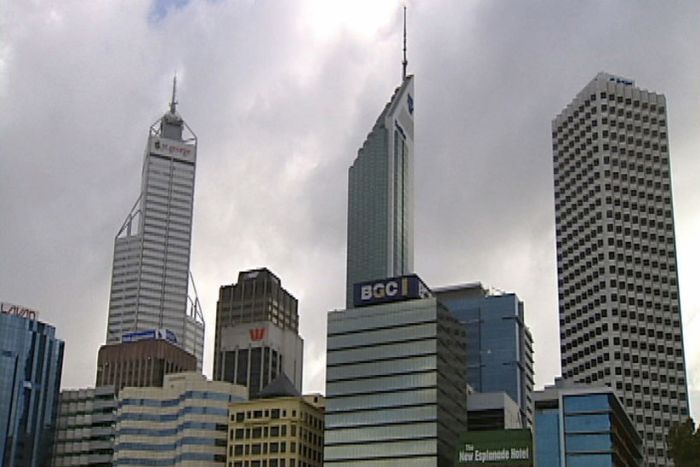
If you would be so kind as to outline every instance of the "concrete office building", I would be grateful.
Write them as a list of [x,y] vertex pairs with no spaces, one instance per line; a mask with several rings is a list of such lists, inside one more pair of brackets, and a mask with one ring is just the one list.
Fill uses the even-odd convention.
[[484,393],[474,392],[467,395],[467,431],[480,431],[503,430],[519,429],[523,428],[523,419],[520,406],[514,401],[504,392],[492,392]]
[[678,284],[669,155],[666,100],[663,95],[641,89],[630,80],[600,72],[552,122],[557,256],[562,375],[577,382],[607,385],[615,389],[645,442],[645,460],[650,467],[671,465],[664,441],[670,426],[688,417],[688,396]]
[[209,381],[202,375],[193,372],[167,375],[162,388],[124,388],[120,393],[114,446],[114,466],[140,465],[149,466],[225,466],[227,438],[229,403],[247,400],[247,391],[245,387],[224,382]]
[[259,399],[246,402],[237,402],[229,405],[230,415],[227,467],[319,467],[323,465],[323,416],[324,398],[316,394],[302,397],[286,376],[282,374],[260,392]]
[[189,272],[197,144],[197,139],[176,110],[175,87],[173,82],[173,94],[169,111],[150,128],[143,164],[141,191],[136,202],[120,229],[115,239],[107,334],[107,344],[119,343],[124,334],[155,329],[168,329],[176,335],[178,345],[196,357],[201,372],[204,338],[204,322],[197,298],[188,298]]
[[531,333],[525,323],[524,305],[514,293],[488,292],[479,282],[436,289],[432,289],[437,297],[455,316],[462,324],[467,335],[467,381],[473,390],[479,393],[506,393],[520,408],[520,427],[524,428],[531,427],[533,420],[532,392],[534,385],[533,341]]
[[167,374],[193,371],[197,370],[197,362],[194,356],[166,339],[156,337],[156,332],[150,337],[150,331],[124,335],[128,337],[141,335],[145,339],[105,345],[100,347],[98,354],[96,381],[96,386],[114,385],[117,393],[123,388],[128,386],[139,387],[161,387]]
[[248,386],[251,400],[281,373],[286,374],[299,392],[302,388],[303,360],[303,341],[298,333],[298,301],[282,287],[280,279],[266,268],[239,272],[237,283],[220,288],[217,310],[214,363],[214,379]]
[[328,318],[324,465],[363,466],[452,466],[456,452],[458,438],[466,429],[465,331],[457,320],[429,291],[415,275],[357,285],[352,309],[330,312]]
[[414,215],[414,178],[413,169],[414,127],[414,76],[406,75],[405,16],[404,10],[404,47],[403,80],[380,114],[358,153],[356,158],[349,170],[348,199],[346,293],[346,307],[351,308],[353,301],[353,287],[356,283],[413,273]]
[[640,467],[644,464],[642,456],[642,440],[620,401],[611,388],[604,386],[597,387],[577,384],[557,379],[554,385],[534,393],[535,407],[535,445],[536,465],[543,466],[582,467]]
[[114,435],[116,422],[117,400],[114,386],[104,386],[102,387],[60,391],[60,395],[56,434],[51,465],[55,467],[73,467],[86,466],[95,467],[112,465]]
[[0,303],[0,465],[7,467],[37,467],[45,465],[51,453],[55,429],[64,350],[64,342],[56,338],[55,328],[36,319],[37,312],[21,306]]

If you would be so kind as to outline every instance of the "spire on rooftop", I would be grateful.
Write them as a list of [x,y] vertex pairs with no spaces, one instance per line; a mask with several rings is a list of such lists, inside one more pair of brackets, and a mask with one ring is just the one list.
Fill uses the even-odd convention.
[[173,114],[177,113],[176,112],[176,107],[177,103],[176,98],[176,84],[177,86],[176,77],[176,73],[173,78],[172,97],[171,96],[170,108],[170,112]]
[[405,80],[407,73],[407,61],[406,54],[407,50],[406,45],[407,40],[406,27],[406,7],[404,4],[403,13],[404,13],[403,18],[403,50],[402,73],[402,79]]

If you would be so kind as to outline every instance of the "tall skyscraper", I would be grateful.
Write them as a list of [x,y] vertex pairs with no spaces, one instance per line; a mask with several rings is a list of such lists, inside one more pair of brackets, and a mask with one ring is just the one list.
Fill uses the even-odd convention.
[[524,305],[514,293],[491,294],[478,283],[432,289],[439,301],[449,309],[462,325],[466,333],[467,353],[466,367],[467,382],[473,390],[482,393],[504,392],[518,405],[520,427],[527,428],[532,425],[534,412],[532,396],[534,380],[533,342],[531,333],[525,324]]
[[616,390],[645,443],[645,458],[648,466],[671,466],[664,441],[670,425],[688,416],[688,402],[677,272],[665,96],[638,88],[631,80],[600,72],[552,122],[557,254],[562,375],[577,382],[604,384]]
[[46,465],[51,454],[56,424],[64,348],[64,342],[56,338],[55,328],[36,319],[37,313],[24,307],[0,303],[0,465],[7,467],[37,467]]
[[298,332],[298,301],[282,287],[280,279],[266,268],[240,272],[236,284],[221,287],[217,307],[214,361],[214,379],[248,386],[251,399],[257,397],[258,393],[283,372],[301,393],[302,388],[303,360],[303,341]]
[[176,110],[175,81],[170,109],[163,117],[151,126],[143,163],[141,192],[134,206],[121,227],[115,240],[107,335],[107,344],[120,342],[123,334],[165,328],[175,334],[178,345],[195,356],[201,371],[204,337],[204,321],[197,299],[188,298],[189,271],[197,143],[196,137]]
[[390,100],[383,109],[349,170],[346,290],[346,307],[351,308],[353,301],[353,284],[361,282],[399,276],[413,272],[414,216],[413,184],[414,110],[414,76],[406,74],[405,41],[405,19],[404,15],[404,47],[403,80]]

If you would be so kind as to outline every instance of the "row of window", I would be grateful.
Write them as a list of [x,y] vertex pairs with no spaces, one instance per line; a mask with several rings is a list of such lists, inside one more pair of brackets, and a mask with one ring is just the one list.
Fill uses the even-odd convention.
[[248,460],[238,461],[229,460],[228,467],[314,467],[321,464],[314,464],[301,460],[280,458],[278,459]]
[[283,454],[287,453],[287,446],[289,443],[289,453],[294,454],[299,454],[300,456],[316,462],[322,462],[323,458],[323,443],[321,439],[321,443],[315,447],[308,446],[303,443],[281,441],[279,442],[272,442],[250,443],[243,444],[237,443],[229,446],[229,458],[233,458],[243,456],[259,456],[271,454]]

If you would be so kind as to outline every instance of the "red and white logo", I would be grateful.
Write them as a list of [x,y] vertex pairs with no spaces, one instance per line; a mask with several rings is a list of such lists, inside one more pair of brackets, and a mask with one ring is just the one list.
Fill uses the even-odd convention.
[[264,339],[266,328],[253,328],[249,330],[249,333],[251,341],[259,341]]

